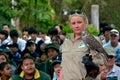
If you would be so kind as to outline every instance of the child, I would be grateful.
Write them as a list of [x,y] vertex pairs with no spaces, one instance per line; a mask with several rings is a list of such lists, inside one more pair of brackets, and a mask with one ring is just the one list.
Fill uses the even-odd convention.
[[40,59],[36,61],[38,67],[37,68],[42,71],[45,72],[45,66],[47,58],[48,58],[46,54],[44,53],[43,53],[40,58]]
[[0,64],[3,62],[8,62],[7,55],[5,53],[1,52],[0,55]]
[[41,71],[40,71],[37,69],[36,68],[34,60],[34,58],[30,56],[25,56],[22,60],[20,64],[16,70],[16,75],[15,75],[10,79],[15,80],[50,80],[50,77],[45,73]]
[[61,60],[62,60],[61,56],[62,56],[60,53],[59,55],[53,58],[52,61],[53,59],[52,65],[54,68],[54,73],[53,80],[60,80],[58,78],[60,77],[60,73],[62,69],[61,64]]
[[54,71],[53,69],[53,66],[51,65],[52,61],[52,58],[56,56],[60,53],[59,50],[59,46],[54,43],[51,43],[47,45],[45,49],[45,52],[48,56],[48,58],[46,62],[45,67],[46,73],[48,73],[51,77],[52,79]]
[[18,49],[18,44],[15,42],[12,43],[8,45],[11,51],[13,56],[11,60],[12,64],[17,67],[18,63],[19,64],[21,60],[21,52],[19,48]]
[[7,45],[9,41],[7,40],[8,34],[9,33],[5,30],[0,30],[0,48],[2,49],[7,48]]
[[57,35],[56,35],[51,38],[52,42],[53,43],[57,44],[59,47],[61,44],[61,40],[59,36]]
[[14,72],[16,68],[9,59],[10,59],[9,55],[3,52],[0,52],[0,64],[4,62],[9,62],[11,64],[12,68],[12,73],[14,76]]
[[[35,52],[36,46],[34,41],[30,40],[28,40],[26,44],[25,50],[21,53],[25,53],[26,51],[31,54],[29,54],[29,55],[36,59],[39,58],[39,54]],[[24,54],[21,55],[24,56]]]
[[7,62],[4,62],[0,64],[0,73],[1,75],[0,80],[9,80],[9,79],[12,75],[12,69],[11,65]]

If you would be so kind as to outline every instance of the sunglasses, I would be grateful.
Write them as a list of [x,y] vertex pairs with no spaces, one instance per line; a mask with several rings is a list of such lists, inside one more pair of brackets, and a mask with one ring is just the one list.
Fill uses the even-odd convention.
[[69,12],[69,15],[77,14],[81,14],[83,13],[79,10],[73,10]]

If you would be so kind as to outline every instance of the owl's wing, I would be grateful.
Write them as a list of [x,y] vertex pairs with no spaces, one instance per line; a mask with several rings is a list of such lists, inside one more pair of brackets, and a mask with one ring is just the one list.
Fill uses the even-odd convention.
[[98,52],[99,53],[103,53],[105,55],[106,59],[108,55],[104,49],[101,43],[92,35],[87,31],[84,31],[82,37],[83,42],[85,43],[87,47]]

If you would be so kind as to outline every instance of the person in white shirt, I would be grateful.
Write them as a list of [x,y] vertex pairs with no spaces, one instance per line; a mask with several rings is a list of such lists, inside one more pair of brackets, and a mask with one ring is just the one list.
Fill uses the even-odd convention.
[[51,80],[59,80],[60,76],[60,73],[62,69],[61,65],[60,65],[62,60],[61,56],[63,55],[60,54],[58,55],[54,57],[53,57],[52,61],[53,59],[52,65],[54,68],[54,72],[53,79]]
[[40,35],[38,35],[44,42],[44,43],[48,44],[51,43],[51,38],[48,36],[46,34],[44,30],[40,30],[38,34]]
[[7,40],[8,34],[9,33],[5,30],[0,30],[0,47],[4,47],[2,46],[6,47],[9,41]]
[[110,38],[111,36],[110,42],[102,46],[105,48],[113,48],[115,52],[116,56],[115,55],[116,62],[120,64],[120,42],[118,41],[119,37],[119,31],[115,29],[112,29],[110,32]]
[[10,33],[10,35],[12,42],[9,43],[17,42],[16,43],[18,44],[18,48],[22,51],[24,50],[26,45],[26,41],[21,38],[19,38],[19,34],[18,34],[17,30],[11,30]]
[[10,25],[6,24],[3,24],[2,26],[2,30],[6,30],[8,33],[8,35],[7,40],[10,41],[11,41],[10,35],[9,34],[11,29]]
[[105,73],[107,73],[103,75],[106,77],[106,80],[120,80],[120,67],[118,67],[115,63],[115,53],[113,49],[111,48],[105,48],[106,51],[108,55],[106,67]]
[[28,32],[30,36],[31,37],[27,40],[31,40],[34,41],[37,46],[38,42],[42,39],[38,37],[38,31],[35,29],[37,28],[31,27],[29,28],[29,32]]
[[112,30],[112,28],[108,26],[106,26],[103,28],[104,40],[103,38],[102,43],[103,45],[109,42],[110,42],[110,30]]

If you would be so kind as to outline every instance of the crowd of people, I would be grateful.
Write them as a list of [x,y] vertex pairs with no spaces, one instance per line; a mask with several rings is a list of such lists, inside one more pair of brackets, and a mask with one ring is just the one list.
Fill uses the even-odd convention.
[[22,36],[20,38],[18,31],[14,29],[11,29],[9,25],[7,24],[3,24],[2,26],[2,30],[0,30],[0,80],[53,80],[120,80],[120,49],[119,36],[119,32],[118,30],[111,27],[108,23],[104,21],[100,23],[100,33],[97,37],[99,38],[100,45],[102,45],[106,52],[108,56],[106,58],[103,53],[98,52],[97,50],[93,50],[88,47],[87,46],[82,39],[83,33],[89,23],[87,18],[85,14],[81,13],[79,10],[75,10],[70,12],[69,17],[70,28],[71,28],[73,32],[68,39],[66,36],[66,32],[63,30],[61,25],[56,25],[48,30],[48,34],[43,30],[37,31],[35,27],[27,27],[23,28],[22,32]]

